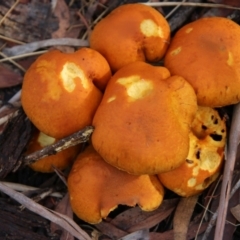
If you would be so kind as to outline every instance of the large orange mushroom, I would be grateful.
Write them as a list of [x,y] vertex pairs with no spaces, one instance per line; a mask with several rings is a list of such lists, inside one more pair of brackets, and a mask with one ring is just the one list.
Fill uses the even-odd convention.
[[139,176],[135,176],[119,170],[106,163],[96,151],[91,146],[79,155],[74,163],[68,178],[68,187],[71,205],[74,212],[79,218],[87,222],[94,224],[101,222],[102,218],[106,218],[110,212],[116,208],[119,204],[123,205],[132,206],[139,205],[140,208],[145,211],[151,211],[156,209],[161,203],[163,199],[164,193],[163,187],[156,176],[143,175]]
[[31,66],[25,74],[22,89],[22,95],[21,99],[24,110],[29,118],[38,129],[48,135],[55,138],[60,138],[65,137],[75,132],[88,125],[91,125],[93,116],[102,98],[102,91],[105,87],[111,75],[110,67],[104,57],[94,50],[87,48],[83,48],[73,53],[63,53],[57,50],[51,51],[40,56]]
[[240,26],[231,20],[226,18],[216,17],[210,17],[197,20],[186,25],[180,29],[178,31],[173,38],[165,56],[164,64],[172,74],[180,75],[186,79],[193,87],[196,93],[199,105],[213,107],[219,107],[234,104],[240,101],[240,43]]
[[165,18],[154,8],[141,4],[126,4],[117,8],[99,22],[92,31],[90,38],[90,47],[98,51],[106,58],[114,72],[127,64],[137,61],[142,61],[155,62],[160,60],[163,56],[169,44],[170,38],[170,28]]
[[219,176],[224,157],[224,149],[226,141],[226,123],[225,118],[221,118],[217,111],[208,107],[199,107],[196,115],[191,127],[190,140],[189,138],[190,146],[188,155],[185,162],[181,166],[174,170],[164,173],[158,174],[158,177],[165,187],[173,191],[179,195],[186,197],[202,192],[205,189]]
[[95,128],[92,137],[92,143],[96,151],[102,156],[105,161],[118,168],[132,174],[154,174],[169,171],[181,165],[185,160],[187,156],[189,148],[189,136],[190,126],[197,109],[196,96],[193,89],[189,83],[179,76],[171,76],[168,70],[163,67],[156,67],[143,62],[135,62],[124,67],[117,71],[110,80],[104,94],[102,101],[97,110],[93,120],[93,124]]

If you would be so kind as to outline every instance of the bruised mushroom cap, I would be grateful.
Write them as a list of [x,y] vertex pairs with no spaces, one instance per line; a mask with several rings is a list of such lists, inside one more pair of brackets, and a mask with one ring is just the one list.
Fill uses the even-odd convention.
[[144,61],[155,62],[161,59],[166,52],[170,39],[170,28],[167,21],[165,19],[158,11],[151,7],[141,4],[126,4],[117,8],[99,22],[92,31],[90,38],[90,47],[98,51],[106,58],[114,72],[129,63],[137,61]]
[[[29,165],[29,167],[36,171],[45,173],[49,173],[54,171],[54,167],[58,168],[58,169],[62,170],[68,167],[72,163],[74,159],[77,155],[80,149],[80,145],[75,145],[77,146],[70,147],[62,151],[44,158],[40,159],[34,163]],[[27,151],[26,151],[25,155],[38,151],[48,146],[57,142],[58,140],[47,135],[37,130],[34,133],[32,138],[30,142],[27,147]]]
[[31,66],[25,74],[22,89],[22,95],[21,99],[24,110],[29,118],[38,129],[46,134],[55,138],[61,138],[71,134],[79,130],[87,125],[91,125],[92,119],[96,109],[101,101],[102,93],[97,87],[102,90],[105,86],[111,75],[110,67],[104,57],[94,50],[83,48],[73,53],[63,53],[57,50],[51,51],[40,56]]
[[163,199],[164,190],[156,176],[143,175],[139,176],[135,176],[119,170],[106,163],[92,147],[90,147],[79,155],[74,163],[74,164],[68,178],[68,187],[71,205],[74,212],[79,218],[87,222],[94,224],[101,222],[102,218],[106,218],[110,212],[116,208],[120,204],[130,206],[134,206],[138,204],[142,210],[147,211],[155,210],[161,203]]
[[158,67],[142,62],[135,62],[124,67],[117,71],[110,80],[104,94],[102,101],[97,110],[93,120],[93,124],[95,129],[92,135],[92,143],[96,151],[102,156],[105,161],[118,168],[132,174],[154,174],[169,171],[181,165],[185,160],[187,156],[189,147],[189,129],[197,109],[196,98],[194,91],[189,83],[179,76],[174,76],[170,77],[169,71],[163,67]]
[[212,107],[216,107],[228,105],[236,103],[240,101],[240,43],[240,26],[227,18],[215,17],[203,18],[186,25],[179,30],[173,38],[165,56],[164,65],[170,70],[171,74],[181,75],[183,77],[192,85],[196,92],[199,105]]
[[192,126],[192,131],[190,134],[190,146],[189,153],[184,163],[178,168],[172,171],[160,174],[158,176],[163,185],[167,188],[182,196],[187,197],[199,193],[208,187],[219,175],[223,160],[224,154],[224,148],[226,140],[226,128],[225,119],[220,117],[217,111],[208,107],[199,107]]

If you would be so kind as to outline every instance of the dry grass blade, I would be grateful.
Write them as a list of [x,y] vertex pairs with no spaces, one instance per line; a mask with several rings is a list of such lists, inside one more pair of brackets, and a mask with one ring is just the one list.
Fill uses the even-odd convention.
[[85,240],[91,240],[91,239],[74,221],[67,217],[53,211],[51,212],[39,204],[28,198],[22,194],[15,191],[9,188],[2,183],[0,183],[0,191],[1,191],[9,196],[24,206],[31,211],[53,222],[57,224],[69,232],[78,239]]
[[187,237],[188,229],[191,217],[198,199],[198,195],[197,195],[186,198],[182,198],[179,203],[176,210],[173,221],[174,236],[174,240],[183,240],[187,239]]

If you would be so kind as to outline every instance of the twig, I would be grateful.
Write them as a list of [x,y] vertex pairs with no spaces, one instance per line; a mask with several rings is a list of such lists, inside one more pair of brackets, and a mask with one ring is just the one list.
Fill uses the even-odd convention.
[[33,52],[24,54],[16,55],[18,56],[7,57],[3,59],[0,59],[0,62],[4,62],[9,61],[14,59],[18,59],[32,56],[44,54],[43,53],[47,52],[47,50],[41,50],[43,51]]
[[217,218],[217,220],[214,239],[217,240],[222,239],[224,230],[226,217],[228,206],[229,199],[231,188],[232,177],[236,158],[238,146],[240,139],[240,103],[237,103],[234,108],[229,137],[228,149],[227,154],[224,170],[220,198],[219,204],[218,215],[222,217]]
[[[19,64],[18,63],[11,59],[9,59],[10,62],[21,70],[25,73],[26,71],[26,69],[25,69]],[[5,58],[9,57],[7,56],[5,56],[7,55],[2,52],[0,52],[0,55]]]
[[88,126],[81,130],[63,139],[62,139],[55,143],[46,147],[41,150],[28,155],[24,157],[23,158],[22,162],[27,165],[32,163],[39,159],[43,158],[47,156],[55,154],[65,149],[83,142],[87,142],[89,139],[94,129],[92,126]]
[[174,9],[173,9],[164,17],[167,19],[176,11],[177,11],[178,8],[180,8],[182,3],[185,2],[186,2],[186,0],[182,0],[182,2],[175,6]]
[[222,4],[200,3],[186,2],[181,3],[177,2],[170,2],[152,3],[146,2],[148,3],[141,3],[143,4],[154,7],[162,7],[171,6],[175,6],[180,4],[182,6],[188,6],[199,7],[216,8],[222,8],[231,9],[240,10],[240,8],[239,7],[235,7],[228,5]]
[[4,22],[6,18],[14,8],[18,5],[19,1],[20,0],[16,0],[16,1],[7,12],[0,21],[0,25]]
[[79,47],[85,47],[89,46],[89,44],[87,40],[76,39],[72,38],[58,38],[56,39],[50,39],[39,41],[34,42],[21,45],[12,47],[10,48],[5,48],[3,49],[3,53],[10,57],[18,55],[32,52],[37,50],[38,49],[52,46],[61,45],[65,45]]
[[20,41],[17,40],[9,37],[4,36],[0,34],[0,39],[7,40],[5,41],[13,42],[19,44],[26,44],[24,42]]

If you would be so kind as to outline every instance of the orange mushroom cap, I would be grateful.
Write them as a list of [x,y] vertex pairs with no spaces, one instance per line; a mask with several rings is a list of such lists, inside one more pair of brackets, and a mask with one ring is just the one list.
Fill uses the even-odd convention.
[[165,57],[164,64],[172,74],[180,75],[186,79],[193,87],[197,95],[198,104],[203,106],[216,107],[224,106],[236,103],[240,101],[240,95],[239,91],[240,87],[240,26],[229,19],[218,17],[212,17],[210,18],[205,18],[189,23],[180,29],[173,38],[167,51]]
[[144,61],[155,62],[160,60],[166,52],[170,39],[170,28],[167,21],[165,19],[156,9],[142,4],[126,4],[117,8],[99,22],[92,31],[90,38],[90,47],[98,51],[106,58],[110,65],[112,70],[115,71],[128,64],[137,61]]
[[[40,159],[34,163],[29,165],[34,171],[42,172],[45,173],[49,173],[54,171],[54,170],[53,166],[61,170],[62,170],[68,167],[72,163],[74,159],[77,155],[80,150],[80,145],[75,145],[77,146],[70,147],[62,151],[44,158]],[[26,151],[25,155],[30,154],[54,143],[58,141],[59,140],[46,135],[40,131],[36,130],[34,133],[32,138],[30,142],[27,147],[27,151]]]
[[197,109],[196,98],[194,91],[189,83],[179,76],[174,76],[170,77],[169,71],[163,67],[155,67],[143,62],[135,62],[124,67],[117,71],[110,80],[105,91],[103,99],[97,110],[93,120],[93,125],[95,129],[92,135],[92,143],[96,151],[102,156],[105,161],[118,168],[132,174],[154,174],[171,170],[181,165],[185,160],[187,156],[189,148],[189,136],[190,126]]
[[225,119],[220,117],[217,111],[208,107],[199,107],[195,118],[192,125],[192,131],[190,134],[190,146],[189,153],[184,163],[177,169],[164,173],[158,174],[158,176],[163,185],[167,188],[182,196],[187,197],[199,193],[208,187],[219,175],[221,167],[223,162],[225,142],[226,142],[226,126]]
[[97,87],[104,89],[111,75],[110,67],[104,57],[94,50],[86,48],[82,48],[74,53],[63,53],[57,50],[51,51],[40,56],[31,66],[25,74],[22,89],[22,95],[21,99],[24,110],[29,118],[38,129],[46,134],[55,138],[61,138],[69,135],[92,123],[93,116],[102,98],[102,93]]
[[164,190],[156,176],[143,175],[139,176],[135,176],[119,170],[106,163],[92,147],[88,147],[85,151],[78,156],[73,166],[68,178],[68,187],[71,205],[74,212],[79,218],[87,222],[94,224],[101,222],[102,218],[106,218],[110,212],[116,208],[120,204],[130,206],[135,206],[137,203],[143,211],[150,211],[155,210],[161,203],[163,199]]

